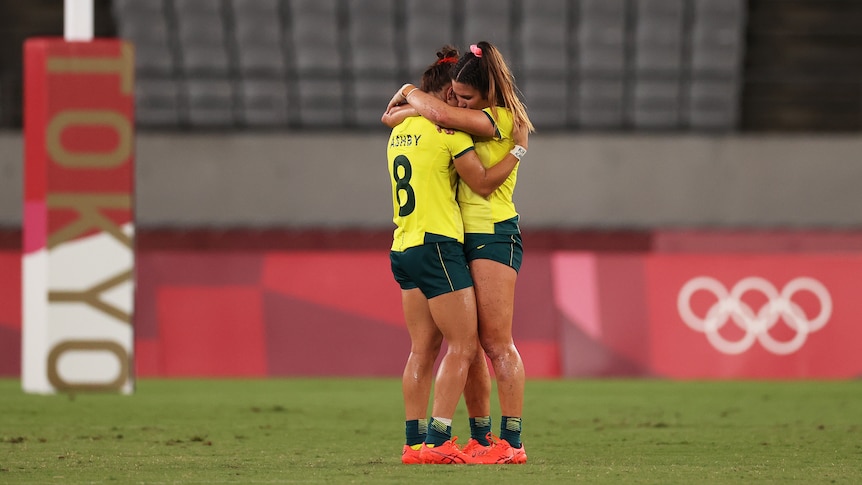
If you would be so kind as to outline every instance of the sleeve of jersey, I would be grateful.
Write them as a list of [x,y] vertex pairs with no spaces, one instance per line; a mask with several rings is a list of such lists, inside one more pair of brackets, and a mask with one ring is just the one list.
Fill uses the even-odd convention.
[[508,108],[497,107],[497,115],[498,119],[496,123],[490,112],[491,108],[486,108],[483,110],[495,129],[495,138],[500,140],[505,139],[511,139],[513,135],[512,134],[514,127],[514,121],[512,112]]
[[445,137],[451,153],[452,153],[452,158],[455,159],[474,149],[473,141],[471,136],[463,132],[457,132],[452,135]]

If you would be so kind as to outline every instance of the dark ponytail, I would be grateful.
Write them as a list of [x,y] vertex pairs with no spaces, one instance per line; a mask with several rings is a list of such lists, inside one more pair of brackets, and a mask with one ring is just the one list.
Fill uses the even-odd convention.
[[441,48],[437,53],[437,61],[427,67],[421,79],[420,88],[423,92],[430,93],[435,93],[451,85],[450,69],[453,64],[458,62],[459,53],[457,49],[449,44]]

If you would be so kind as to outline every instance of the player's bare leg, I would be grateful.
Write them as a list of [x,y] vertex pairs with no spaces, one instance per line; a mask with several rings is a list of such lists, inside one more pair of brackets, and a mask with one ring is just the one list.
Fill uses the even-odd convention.
[[476,356],[471,364],[468,374],[468,378],[465,386],[464,393],[465,403],[470,417],[487,416],[490,414],[490,395],[492,388],[492,383],[485,353],[480,350],[476,354]]
[[452,419],[458,403],[463,392],[470,366],[479,348],[477,336],[477,315],[475,295],[472,287],[434,297],[429,300],[429,307],[434,321],[447,342],[447,351],[442,360],[436,377],[432,415]]
[[478,259],[469,263],[474,281],[479,315],[479,332],[482,348],[489,357],[496,376],[502,417],[511,419],[513,423],[501,422],[501,432],[517,449],[520,445],[520,421],[523,411],[525,374],[523,362],[512,337],[512,328],[515,288],[517,272],[509,266],[490,260]]
[[402,387],[405,409],[405,416],[407,420],[426,419],[427,415],[433,376],[433,367],[439,353],[443,336],[437,327],[432,316],[428,302],[421,290],[417,289],[402,290],[402,305],[408,330],[411,340],[411,348],[404,370],[402,378]]
[[402,376],[402,387],[405,415],[405,442],[402,452],[402,464],[421,464],[420,448],[427,437],[428,409],[433,376],[433,367],[440,350],[442,339],[442,334],[437,327],[431,314],[427,299],[421,291],[417,289],[402,290],[402,306],[406,324],[411,341],[411,348]]
[[470,430],[470,438],[462,450],[474,458],[482,454],[487,453],[490,442],[487,435],[492,432],[492,427],[490,399],[492,384],[485,353],[479,348],[468,372],[468,377],[464,391],[464,396],[469,418]]
[[432,408],[432,418],[428,425],[428,431],[425,443],[420,452],[420,457],[423,463],[449,464],[458,463],[471,463],[472,459],[457,446],[451,432],[452,419],[463,392],[470,366],[479,350],[475,294],[472,287],[437,296],[429,300],[429,307],[435,323],[447,341],[448,346],[437,373],[434,389],[434,396]]

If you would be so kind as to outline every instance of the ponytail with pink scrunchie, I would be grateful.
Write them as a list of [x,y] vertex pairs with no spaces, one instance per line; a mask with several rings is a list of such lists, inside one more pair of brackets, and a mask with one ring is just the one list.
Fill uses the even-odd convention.
[[480,58],[482,57],[482,49],[475,44],[474,44],[470,46],[471,53],[472,52],[473,53],[475,57]]

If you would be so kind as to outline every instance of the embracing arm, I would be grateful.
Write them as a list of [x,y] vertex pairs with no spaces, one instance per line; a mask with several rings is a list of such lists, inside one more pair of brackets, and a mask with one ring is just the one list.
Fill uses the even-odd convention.
[[390,128],[393,128],[408,118],[414,116],[419,116],[419,113],[410,104],[402,104],[390,108],[382,115],[381,122]]
[[396,106],[406,101],[422,116],[440,126],[456,129],[474,135],[492,138],[495,134],[495,128],[484,111],[450,106],[446,102],[420,90],[408,83],[396,92],[387,108],[387,113]]
[[515,148],[503,158],[500,162],[489,168],[484,167],[473,149],[454,160],[455,167],[461,179],[477,194],[483,197],[488,197],[501,185],[502,185],[526,153],[527,133],[516,126],[514,135],[517,144]]
[[488,197],[506,180],[519,161],[515,156],[510,153],[505,156],[501,161],[490,168],[485,169],[474,150],[472,150],[464,154],[454,160],[454,164],[459,176],[470,188],[474,192],[483,197]]

